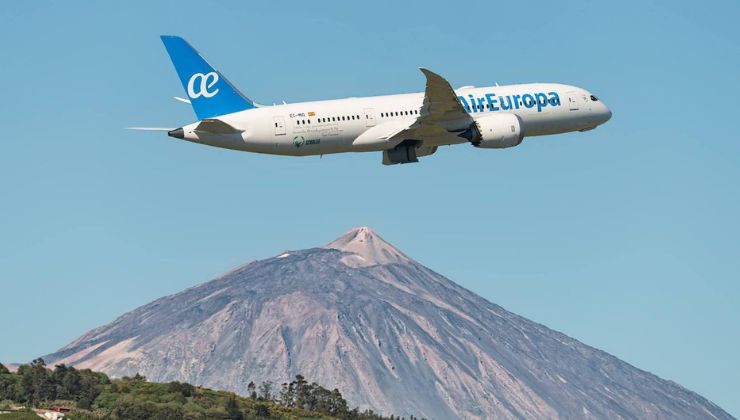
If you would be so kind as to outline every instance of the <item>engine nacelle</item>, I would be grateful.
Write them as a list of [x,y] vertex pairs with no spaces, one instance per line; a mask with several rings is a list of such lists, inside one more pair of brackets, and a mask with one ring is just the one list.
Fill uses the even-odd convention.
[[517,146],[523,141],[523,132],[520,119],[516,115],[508,113],[501,113],[478,118],[471,127],[472,135],[470,141],[475,147],[488,148],[505,148]]
[[[392,149],[384,150],[383,155],[383,164],[386,165],[413,163],[418,162],[417,157],[434,153],[434,151],[424,153],[424,149],[420,151],[423,153],[418,153],[417,148],[421,142],[414,140],[405,140]],[[436,148],[434,148],[435,152]]]

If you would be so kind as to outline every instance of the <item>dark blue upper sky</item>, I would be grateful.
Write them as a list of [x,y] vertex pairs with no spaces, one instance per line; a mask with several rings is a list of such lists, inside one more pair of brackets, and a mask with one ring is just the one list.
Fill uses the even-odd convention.
[[[680,1],[426,2],[278,2],[256,5],[246,2],[3,2],[0,8],[1,93],[0,188],[0,284],[2,288],[0,361],[23,361],[53,351],[88,330],[142,304],[209,279],[241,263],[293,249],[322,245],[354,226],[367,225],[419,261],[494,302],[704,395],[735,415],[740,415],[740,360],[736,357],[740,341],[740,223],[738,105],[740,94],[740,2],[697,3]],[[379,153],[292,158],[241,153],[174,141],[161,134],[124,131],[130,125],[177,126],[194,121],[192,109],[171,99],[184,94],[158,35],[182,34],[251,99],[266,104],[424,90],[420,65],[444,75],[454,86],[556,81],[581,86],[603,98],[615,115],[609,123],[591,132],[527,139],[519,148],[483,151],[464,145],[442,149],[415,165],[384,167]]]

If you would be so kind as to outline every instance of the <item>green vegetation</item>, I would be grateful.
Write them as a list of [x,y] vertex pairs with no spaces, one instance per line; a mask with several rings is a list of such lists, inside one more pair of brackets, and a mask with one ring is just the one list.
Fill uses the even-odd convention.
[[31,411],[22,411],[18,412],[13,412],[6,414],[0,414],[0,420],[39,420],[40,418],[38,415]]
[[[247,391],[248,397],[244,398],[230,392],[216,391],[179,382],[161,383],[149,382],[141,375],[119,379],[110,379],[105,374],[58,365],[52,370],[48,369],[42,359],[36,359],[31,364],[20,366],[16,373],[11,373],[0,363],[0,401],[5,400],[31,407],[49,408],[55,405],[72,408],[72,412],[67,415],[70,419],[155,419],[159,420],[180,419],[192,420],[207,419],[306,419],[385,420],[403,419],[395,416],[384,417],[369,410],[361,412],[357,409],[350,409],[338,389],[328,390],[315,383],[308,383],[303,376],[297,375],[294,381],[282,384],[278,391],[269,381],[258,386],[250,382]],[[0,420],[27,418],[21,416],[34,413],[18,412],[0,415]],[[418,420],[412,416],[410,420]]]

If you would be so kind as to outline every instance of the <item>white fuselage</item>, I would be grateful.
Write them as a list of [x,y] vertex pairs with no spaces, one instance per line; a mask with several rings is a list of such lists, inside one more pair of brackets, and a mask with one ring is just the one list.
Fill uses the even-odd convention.
[[[378,151],[389,147],[381,143],[361,144],[356,141],[365,131],[382,124],[402,126],[412,124],[422,111],[424,93],[405,94],[309,102],[261,107],[220,116],[220,120],[242,131],[238,133],[218,134],[196,130],[198,122],[183,127],[183,139],[213,146],[259,153],[300,156],[359,151]],[[611,116],[609,109],[586,90],[569,85],[536,83],[479,88],[466,87],[454,91],[461,103],[473,119],[497,113],[513,113],[520,119],[524,136],[537,136],[592,129],[608,120]],[[425,140],[426,147],[468,142],[464,137]],[[453,133],[465,130],[469,122],[451,122],[444,123],[444,128]]]

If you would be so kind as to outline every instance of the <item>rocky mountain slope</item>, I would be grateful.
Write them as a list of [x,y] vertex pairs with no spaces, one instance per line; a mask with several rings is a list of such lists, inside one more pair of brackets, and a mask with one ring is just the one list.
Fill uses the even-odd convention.
[[135,309],[106,325],[93,330],[46,358],[49,363],[63,363],[100,370],[116,377],[140,372],[155,381],[179,380],[245,394],[249,381],[282,383],[300,373],[328,388],[339,388],[350,403],[382,412],[439,419],[471,418],[703,418],[728,419],[733,417],[709,401],[675,383],[657,377],[555,331],[504,310],[409,258],[369,229],[359,227],[321,248],[287,252],[270,259],[253,262],[208,282]]

